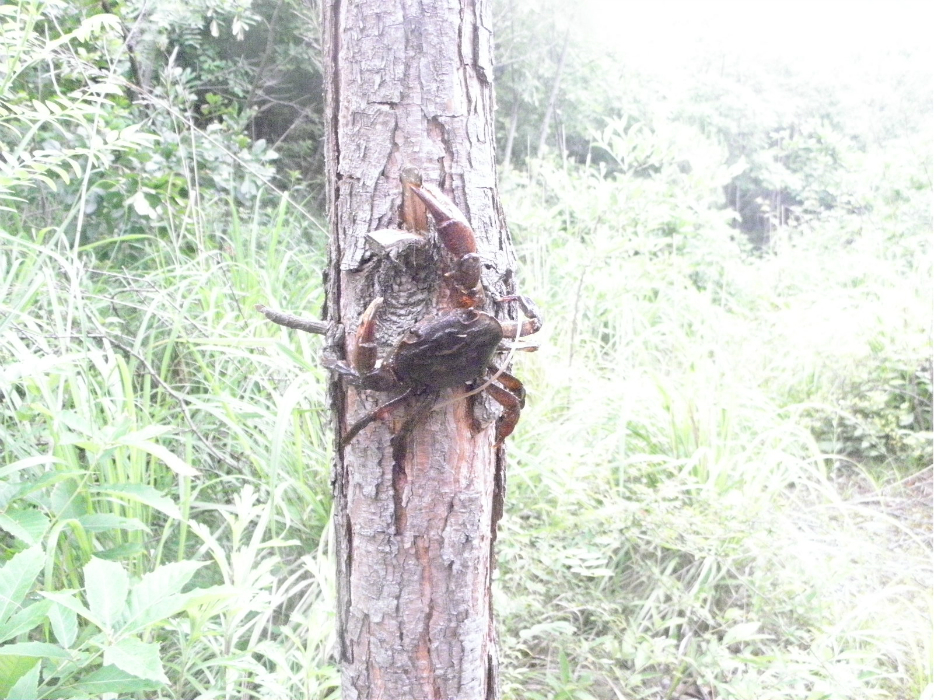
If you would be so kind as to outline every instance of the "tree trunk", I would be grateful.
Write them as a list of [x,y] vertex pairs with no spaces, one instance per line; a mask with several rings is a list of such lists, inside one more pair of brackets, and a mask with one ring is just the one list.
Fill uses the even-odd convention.
[[[326,156],[330,226],[327,316],[331,324],[330,352],[341,358],[350,358],[357,324],[366,306],[378,295],[385,300],[379,314],[378,343],[384,355],[408,328],[435,308],[442,297],[443,252],[435,239],[388,256],[367,247],[367,232],[400,226],[401,170],[412,166],[451,197],[471,222],[485,264],[484,283],[492,298],[512,293],[514,256],[497,195],[494,164],[491,9],[485,0],[325,0],[324,17],[327,139]],[[494,408],[487,400],[454,399],[419,421],[401,449],[390,444],[393,433],[412,411],[411,405],[371,424],[344,448],[339,441],[350,425],[393,395],[362,390],[335,377],[330,390],[338,437],[334,471],[335,519],[338,562],[338,624],[344,700],[385,699],[475,700],[498,697],[496,638],[490,600],[493,541],[502,506],[503,453],[494,447]],[[463,389],[443,391],[441,402],[457,397]]]

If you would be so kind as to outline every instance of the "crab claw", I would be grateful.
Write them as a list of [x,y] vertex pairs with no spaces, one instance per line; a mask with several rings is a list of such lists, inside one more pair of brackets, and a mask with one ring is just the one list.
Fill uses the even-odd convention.
[[369,305],[362,315],[359,324],[356,334],[356,348],[354,352],[352,364],[354,369],[358,372],[363,373],[369,372],[374,369],[376,363],[378,350],[376,342],[376,325],[375,316],[383,302],[383,297],[376,297]]
[[459,258],[472,253],[476,253],[476,244],[473,231],[463,214],[449,197],[442,192],[439,188],[429,183],[419,185],[409,181],[408,185],[417,196],[423,201],[435,220],[438,233],[443,244],[452,254]]
[[452,292],[452,298],[454,306],[460,308],[472,308],[482,303],[483,299],[483,291],[480,283],[482,266],[480,256],[474,253],[470,253],[463,256],[456,261],[453,270],[445,274],[445,278],[450,282],[449,286]]
[[456,257],[453,269],[445,275],[452,290],[454,306],[461,308],[472,308],[482,303],[483,293],[480,283],[482,265],[476,251],[476,242],[474,234],[464,215],[452,201],[436,186],[426,183],[419,183],[410,178],[405,181],[406,186],[421,200],[436,222],[436,229],[444,247]]

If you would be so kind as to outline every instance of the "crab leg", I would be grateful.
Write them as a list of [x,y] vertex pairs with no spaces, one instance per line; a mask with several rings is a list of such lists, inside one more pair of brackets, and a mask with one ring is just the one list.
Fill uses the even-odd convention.
[[408,399],[413,394],[413,389],[410,388],[397,397],[383,404],[353,424],[341,440],[341,446],[345,447],[365,428],[375,420],[385,418],[394,410]]
[[514,431],[520,416],[522,405],[522,400],[510,392],[495,384],[490,384],[487,388],[487,393],[503,407],[503,412],[496,424],[495,447],[501,446],[507,437]]
[[518,399],[520,408],[524,408],[526,393],[523,383],[516,377],[510,373],[499,369],[494,365],[490,365],[490,370],[495,373],[496,379],[502,384]]
[[[495,447],[499,447],[508,436],[514,431],[525,403],[526,392],[521,381],[513,375],[491,364],[488,368],[490,375],[485,386],[486,392],[504,408],[503,412],[496,424]],[[495,384],[494,380],[504,385],[505,389]]]
[[383,302],[383,297],[376,297],[369,305],[362,315],[356,333],[356,346],[352,361],[353,369],[362,374],[372,371],[375,366],[378,355],[378,350],[376,342],[376,327],[375,316]]
[[512,339],[533,334],[540,330],[543,324],[543,317],[535,304],[528,297],[521,295],[511,295],[500,298],[499,302],[506,302],[513,301],[517,302],[527,320],[523,321],[516,321],[506,320],[500,321],[503,331],[503,339]]

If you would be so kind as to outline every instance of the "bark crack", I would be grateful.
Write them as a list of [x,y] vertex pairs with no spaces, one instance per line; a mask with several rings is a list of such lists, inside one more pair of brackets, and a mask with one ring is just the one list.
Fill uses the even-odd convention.
[[394,460],[392,467],[393,510],[394,518],[395,535],[399,536],[404,533],[407,520],[406,512],[404,502],[404,494],[408,479],[403,462]]

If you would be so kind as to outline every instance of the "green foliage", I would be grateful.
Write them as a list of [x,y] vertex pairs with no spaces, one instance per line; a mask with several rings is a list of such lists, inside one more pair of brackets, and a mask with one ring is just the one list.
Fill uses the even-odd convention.
[[[512,450],[510,505],[500,540],[499,609],[504,616],[510,697],[546,696],[553,684],[584,697],[664,697],[668,689],[700,687],[717,697],[906,697],[929,683],[930,612],[925,603],[930,580],[929,545],[911,533],[930,520],[926,499],[916,505],[910,491],[893,490],[888,507],[876,510],[838,496],[829,461],[811,433],[806,407],[790,397],[847,397],[848,387],[837,384],[841,360],[862,366],[860,356],[817,356],[823,338],[802,338],[801,317],[812,312],[808,287],[793,293],[750,283],[748,275],[783,282],[775,273],[794,263],[796,255],[745,262],[739,249],[721,241],[719,273],[713,284],[697,285],[687,252],[616,256],[594,236],[594,257],[607,263],[587,268],[587,274],[531,290],[545,301],[550,329],[538,358],[524,361],[520,373],[534,390]],[[538,237],[522,233],[527,285],[555,278],[554,269],[589,260],[563,226],[587,217],[574,189],[565,198],[545,185],[552,172],[542,165],[542,180],[512,192],[512,221],[534,217],[533,229],[550,231],[545,252]],[[889,316],[863,316],[854,335],[898,329],[926,318],[890,311]],[[915,451],[893,446],[884,456],[904,469],[924,468]],[[569,215],[552,203],[550,223],[531,212],[543,210],[541,192],[575,212]],[[835,474],[846,489],[865,490],[867,484],[846,469]],[[888,293],[903,297],[915,282],[909,278]],[[890,481],[881,463],[867,463],[877,476]],[[636,222],[629,234],[637,242],[647,231]],[[911,349],[916,360],[924,356],[924,345]]]
[[[0,470],[0,527],[5,532],[4,549],[9,559],[3,571],[17,579],[11,591],[41,590],[44,597],[20,610],[24,595],[10,596],[0,651],[11,665],[10,676],[40,690],[21,697],[91,696],[148,689],[188,698],[191,687],[236,689],[255,683],[283,695],[326,697],[336,682],[327,661],[331,633],[320,621],[330,616],[331,567],[322,535],[330,513],[321,408],[312,398],[320,376],[307,347],[282,345],[256,317],[245,321],[237,307],[280,297],[276,279],[286,282],[321,259],[274,248],[278,232],[257,218],[249,238],[218,238],[221,248],[181,266],[155,242],[144,271],[116,273],[87,267],[88,255],[61,248],[62,237],[34,245],[25,234],[0,236],[5,327],[0,332],[3,466]],[[317,291],[297,283],[283,304],[294,309],[316,296]],[[321,660],[312,674],[293,675],[310,657]],[[320,558],[300,557],[321,541]],[[290,381],[280,368],[301,366],[289,374],[305,378]],[[270,274],[258,275],[260,259]]]
[[932,453],[932,380],[930,359],[892,357],[883,355],[875,358],[875,364],[863,367],[861,374],[846,379],[836,406],[832,407],[819,406],[812,410],[815,420],[812,430],[822,439],[822,448],[827,452],[847,457],[859,463],[890,461],[895,468],[912,473],[929,465],[934,457]]
[[497,113],[496,124],[498,150],[506,164],[522,165],[537,156],[544,122],[556,80],[558,86],[544,143],[549,152],[564,151],[581,163],[590,157],[590,134],[608,119],[623,116],[627,105],[620,101],[620,92],[616,90],[614,62],[602,47],[589,40],[582,25],[573,22],[565,4],[551,0],[511,0],[507,2],[494,2]]
[[[240,695],[248,688],[279,697],[329,697],[337,685],[330,655],[332,566],[325,532],[330,510],[319,374],[306,341],[276,332],[251,310],[259,301],[295,308],[319,304],[320,291],[304,271],[321,265],[323,252],[291,240],[315,221],[286,197],[270,192],[272,151],[242,134],[244,123],[232,110],[198,128],[189,110],[196,106],[198,81],[192,73],[166,64],[146,93],[132,82],[121,21],[87,6],[67,14],[54,2],[2,7],[0,133],[3,144],[0,225],[0,541],[4,605],[0,620],[0,697],[102,697],[113,693],[151,696]],[[177,8],[194,16],[205,8]]]
[[[512,228],[520,244],[524,291],[541,301],[548,319],[541,350],[518,370],[533,392],[511,448],[510,503],[501,537],[497,608],[504,615],[507,697],[676,697],[691,693],[728,698],[886,698],[918,696],[931,681],[930,541],[930,510],[922,484],[930,484],[930,394],[931,280],[929,192],[905,184],[928,178],[930,161],[903,157],[897,143],[868,153],[851,152],[845,187],[867,205],[812,212],[774,235],[769,249],[752,255],[736,234],[722,191],[736,174],[728,149],[674,117],[664,122],[612,121],[593,143],[609,157],[600,168],[550,161],[531,163],[531,175],[506,176],[503,187]],[[903,163],[897,177],[876,179],[883,161]],[[883,507],[866,502],[879,487],[887,496]]]
[[[24,3],[0,15],[4,26],[0,36],[0,71],[5,74],[0,112],[0,140],[4,153],[0,175],[0,211],[7,210],[14,228],[23,221],[50,227],[62,225],[60,203],[68,204],[64,229],[74,245],[91,244],[122,237],[125,242],[153,234],[176,239],[176,229],[194,216],[193,210],[206,204],[199,197],[208,192],[224,200],[234,196],[242,203],[250,203],[275,172],[270,163],[278,157],[263,140],[251,140],[243,131],[251,110],[244,104],[222,107],[217,99],[208,99],[203,111],[211,117],[203,130],[188,128],[207,75],[197,74],[169,59],[177,53],[167,39],[176,27],[198,27],[209,17],[212,27],[222,15],[234,34],[245,32],[250,14],[239,4],[213,3],[209,6],[157,4],[156,14],[162,23],[151,25],[142,20],[155,18],[125,16],[133,8],[120,6],[118,15],[95,13],[91,5],[64,16],[56,3]],[[158,47],[167,52],[161,61],[150,55],[145,65],[159,71],[141,83],[139,45],[125,42],[128,21],[140,27],[142,45]],[[120,252],[130,254],[129,243]]]

